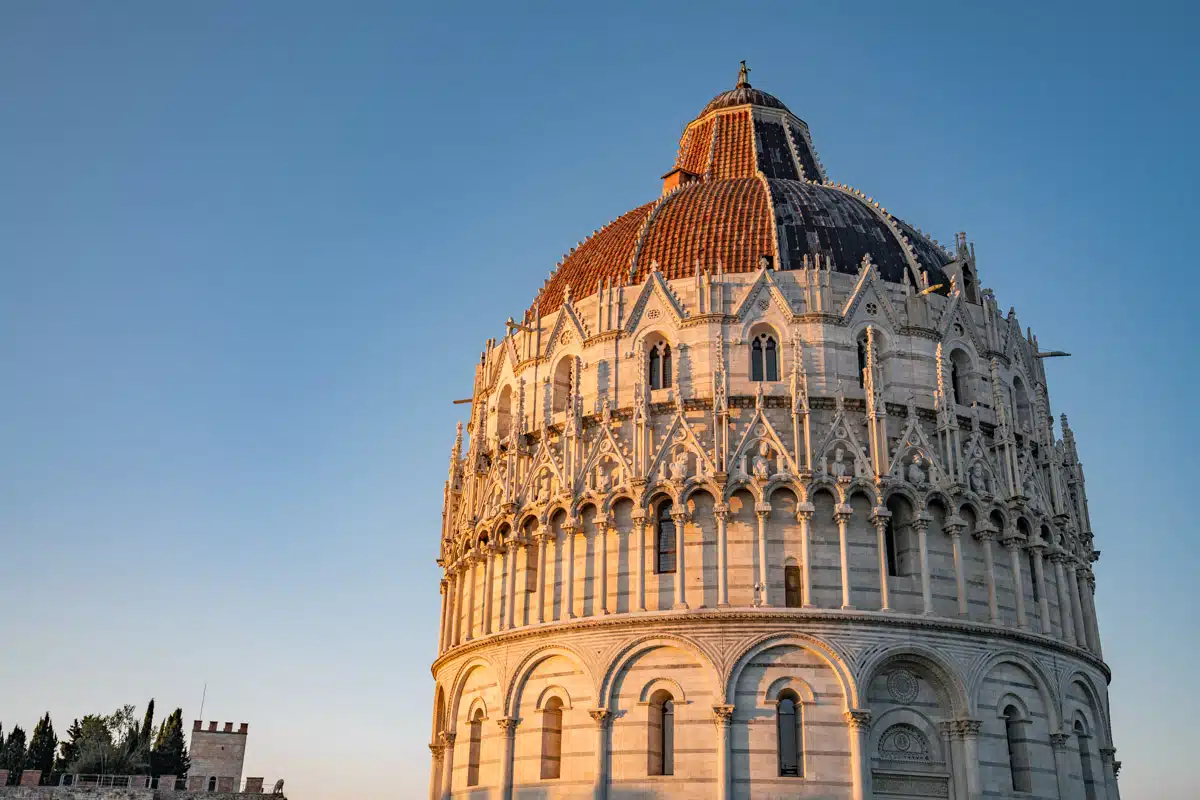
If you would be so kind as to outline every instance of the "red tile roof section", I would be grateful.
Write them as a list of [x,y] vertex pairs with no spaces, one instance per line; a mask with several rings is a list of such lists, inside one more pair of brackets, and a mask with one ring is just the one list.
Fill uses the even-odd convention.
[[707,171],[712,142],[713,117],[705,121],[690,127],[687,132],[676,165],[681,168],[698,175],[702,175]]
[[755,270],[760,254],[773,254],[775,230],[766,191],[756,178],[696,183],[685,186],[666,202],[655,218],[646,235],[638,261],[638,268],[631,283],[640,283],[646,279],[653,261],[657,261],[664,276],[669,280],[693,275],[697,258],[703,268],[715,271],[719,260],[727,272],[749,272]]
[[716,141],[713,151],[711,174],[713,179],[741,178],[754,177],[756,168],[756,156],[751,115],[751,110],[720,115]]
[[571,285],[574,298],[589,296],[596,290],[597,280],[611,277],[615,284],[618,277],[627,274],[634,247],[647,215],[655,203],[651,202],[626,213],[590,237],[566,258],[542,290],[531,308],[540,308],[542,314],[546,315],[558,309],[563,302],[565,286]]

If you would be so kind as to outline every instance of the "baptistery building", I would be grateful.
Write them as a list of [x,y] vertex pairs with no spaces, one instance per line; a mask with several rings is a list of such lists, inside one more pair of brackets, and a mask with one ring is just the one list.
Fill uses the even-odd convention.
[[433,673],[430,798],[476,798],[1001,798],[1119,799],[1105,665],[1093,597],[1096,558],[1081,461],[1065,415],[1055,420],[1038,339],[998,305],[964,233],[944,247],[870,196],[827,175],[807,125],[777,98],[751,85],[744,64],[735,88],[715,96],[685,128],[659,195],[601,227],[562,258],[524,312],[508,319],[503,337],[487,341],[475,367],[470,419],[453,440],[440,540],[441,627]]

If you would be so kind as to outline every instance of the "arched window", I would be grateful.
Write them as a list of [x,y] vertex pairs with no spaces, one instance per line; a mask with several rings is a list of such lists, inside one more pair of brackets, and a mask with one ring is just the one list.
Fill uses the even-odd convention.
[[563,703],[559,697],[552,697],[546,703],[542,712],[542,750],[540,775],[541,779],[558,779],[561,774],[561,751]]
[[572,375],[573,357],[568,356],[561,359],[555,369],[553,377],[552,400],[552,411],[556,413],[566,411],[569,402],[572,384]]
[[976,280],[969,266],[964,264],[962,270],[964,284],[963,289],[967,302],[978,304],[978,300],[976,286]]
[[857,344],[858,384],[860,388],[865,388],[865,372],[867,368],[867,342],[864,335],[857,340]]
[[1023,729],[1024,721],[1018,708],[1014,705],[1008,705],[1004,710],[1005,728],[1012,787],[1014,792],[1032,792],[1032,785],[1030,763],[1027,746]]
[[660,340],[650,347],[648,362],[648,373],[647,380],[652,390],[670,388],[672,384],[672,359],[670,345],[664,340]]
[[777,703],[777,744],[779,776],[803,776],[803,744],[802,707],[796,694],[790,689],[782,692]]
[[795,608],[801,607],[803,603],[800,566],[794,565],[786,565],[784,570],[785,584],[785,603],[786,607]]
[[674,737],[674,704],[672,695],[665,690],[659,690],[652,695],[649,705],[648,736],[648,775],[674,775],[673,763]]
[[1024,384],[1020,377],[1015,377],[1013,383],[1014,402],[1017,420],[1017,426],[1020,431],[1032,431],[1033,423],[1029,396]]
[[472,717],[469,726],[469,746],[467,772],[467,786],[475,786],[479,784],[480,776],[480,764],[483,720],[484,714],[482,708],[477,708]]
[[671,516],[672,504],[670,500],[664,500],[658,507],[655,519],[655,532],[656,552],[655,571],[660,574],[669,573],[674,573],[676,569],[676,534],[674,521]]
[[1094,775],[1092,768],[1092,759],[1088,741],[1089,737],[1082,723],[1078,719],[1074,725],[1074,731],[1077,738],[1080,763],[1081,777],[1083,783],[1086,800],[1096,800],[1096,795]]
[[779,381],[779,367],[778,348],[775,338],[766,332],[755,337],[751,344],[751,381]]
[[970,391],[968,377],[970,373],[970,361],[966,353],[957,349],[950,354],[951,380],[951,386],[954,402],[960,405],[970,405],[972,399]]
[[539,576],[538,573],[539,545],[536,541],[532,541],[524,548],[526,564],[525,588],[527,593],[535,593],[537,589]]
[[889,517],[887,520],[885,530],[885,543],[887,567],[888,575],[894,577],[899,576],[899,555],[897,546],[895,526],[893,518]]
[[505,386],[501,391],[498,398],[496,408],[496,432],[497,436],[502,442],[509,436],[512,426],[511,416],[512,396],[513,392],[511,387]]
[[209,778],[208,783],[208,787],[207,791],[211,792],[215,792],[217,788],[217,778],[214,776]]

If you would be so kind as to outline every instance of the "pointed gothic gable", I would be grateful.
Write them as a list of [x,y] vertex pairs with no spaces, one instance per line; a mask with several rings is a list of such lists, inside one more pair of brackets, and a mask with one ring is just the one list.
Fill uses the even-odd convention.
[[766,309],[759,310],[757,305],[760,298],[765,297],[774,304],[789,322],[795,313],[788,299],[769,271],[760,269],[755,281],[749,286],[741,301],[734,305],[734,314],[740,322],[755,316],[761,316],[765,313]]
[[910,405],[905,427],[901,435],[895,452],[891,456],[887,472],[894,477],[903,478],[903,463],[914,450],[919,451],[931,466],[930,483],[936,483],[948,477],[947,472],[939,456],[939,451],[928,439],[915,412],[915,406]]
[[500,342],[501,356],[492,360],[490,371],[486,380],[486,384],[483,388],[483,393],[490,393],[494,391],[505,375],[505,369],[507,365],[509,378],[514,377],[519,358],[513,337],[507,336]]
[[794,475],[799,474],[799,466],[795,454],[791,453],[761,407],[756,407],[754,415],[747,424],[737,445],[730,454],[726,470],[730,473],[730,467],[740,464],[740,459],[750,451],[759,441],[766,440],[774,450],[783,454],[788,464],[788,471]]
[[993,495],[1000,493],[1000,489],[1004,486],[998,464],[994,461],[992,451],[987,445],[985,438],[976,424],[973,429],[963,448],[963,463],[966,473],[968,485],[970,484],[972,464],[978,463],[985,474]]
[[545,358],[550,359],[555,351],[566,345],[568,340],[572,337],[577,341],[584,341],[589,335],[586,328],[576,313],[571,303],[565,303],[561,307],[554,326],[548,339],[544,354]]
[[652,298],[661,303],[661,307],[672,317],[672,324],[678,326],[688,315],[683,305],[670,289],[656,267],[650,273],[644,282],[634,303],[624,327],[624,333],[632,333],[637,330],[644,314],[647,310]]
[[598,433],[595,437],[579,471],[575,478],[577,491],[581,490],[586,484],[588,476],[604,458],[611,458],[615,460],[625,479],[629,480],[634,476],[629,446],[606,425],[598,425]]
[[539,441],[538,449],[533,458],[531,466],[526,475],[520,491],[517,496],[525,503],[532,502],[535,498],[537,490],[535,483],[542,472],[548,469],[558,481],[559,486],[566,490],[572,486],[571,482],[567,479],[564,466],[560,463],[547,443],[545,434]]
[[869,254],[863,257],[857,282],[854,289],[844,305],[841,313],[844,321],[848,322],[852,321],[859,307],[869,301],[877,303],[893,331],[899,330],[902,324],[894,306],[888,298],[888,294],[881,281],[878,270],[872,261]]
[[951,298],[935,326],[939,333],[942,341],[946,341],[956,335],[953,331],[953,325],[957,323],[963,328],[964,334],[959,338],[966,338],[971,344],[974,349],[976,356],[982,356],[985,350],[984,344],[977,336],[976,326],[967,318],[960,294],[951,297]]
[[824,471],[826,457],[840,445],[844,449],[849,450],[854,462],[849,466],[855,474],[870,475],[872,470],[867,448],[859,439],[854,424],[847,418],[842,397],[838,395],[835,415],[820,444],[813,452],[814,464],[820,464]]
[[710,475],[717,471],[715,466],[707,450],[682,412],[677,412],[672,422],[667,428],[661,442],[651,461],[646,473],[651,482],[656,482],[653,477],[676,449],[681,446],[696,456],[698,468],[698,473]]

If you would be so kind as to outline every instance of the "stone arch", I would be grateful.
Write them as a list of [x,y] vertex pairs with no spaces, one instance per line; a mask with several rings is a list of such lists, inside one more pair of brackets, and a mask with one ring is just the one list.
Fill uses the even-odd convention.
[[[992,654],[978,663],[967,677],[967,684],[972,702],[972,714],[978,714],[979,695],[984,681],[997,666],[1006,663],[1013,664],[1027,673],[1031,679],[1043,703],[1051,731],[1057,730],[1060,724],[1059,699],[1053,683],[1043,667],[1035,660],[1017,650],[1007,650]],[[1029,708],[1023,708],[1027,713]]]
[[496,436],[502,441],[507,438],[513,429],[512,411],[513,397],[513,391],[512,386],[506,384],[499,392],[495,409],[496,419],[495,428]]
[[793,646],[811,651],[829,666],[837,679],[848,709],[857,707],[859,703],[859,693],[850,665],[853,661],[847,655],[826,641],[810,635],[796,632],[766,634],[748,642],[739,649],[734,650],[736,657],[729,659],[727,668],[721,674],[721,701],[726,702],[736,687],[738,679],[748,663],[759,654],[776,646]]
[[772,681],[756,698],[759,705],[767,705],[777,703],[782,692],[789,689],[795,693],[802,703],[812,704],[816,699],[816,695],[809,683],[800,678],[793,676],[783,676]]
[[728,502],[730,498],[739,491],[749,492],[756,502],[761,502],[762,494],[762,488],[747,476],[742,478],[731,478],[726,485],[723,497],[723,502]]
[[[779,332],[776,325],[760,318],[743,326],[742,337],[747,369],[744,374],[747,379],[754,381],[754,357],[761,347],[762,366],[762,380],[774,383],[781,381],[786,373],[783,358],[784,341]],[[768,357],[772,343],[775,369],[773,373],[769,370]]]
[[638,505],[638,498],[629,490],[618,490],[612,492],[604,498],[601,504],[602,512],[606,515],[611,514],[615,505],[619,502],[626,500],[630,501],[636,508]]
[[915,513],[919,513],[924,507],[924,502],[921,496],[910,486],[906,484],[897,482],[892,482],[884,492],[881,505],[887,506],[894,497],[902,497],[908,501]]
[[697,658],[701,663],[711,671],[714,687],[719,689],[719,671],[716,665],[720,662],[716,655],[692,639],[674,634],[660,633],[638,638],[621,649],[610,661],[604,672],[598,695],[598,706],[606,708],[611,707],[612,693],[618,677],[623,673],[626,667],[643,654],[660,647],[674,647],[685,651]]
[[[562,703],[561,708],[565,710],[569,710],[573,707],[570,695],[566,689],[560,685],[555,684],[546,687],[541,691],[535,701],[534,708],[538,711],[545,710],[547,702],[552,698],[556,698]],[[510,715],[515,717],[515,709]]]
[[807,502],[807,490],[803,483],[791,477],[774,477],[763,487],[762,494],[765,502],[769,503],[772,495],[779,489],[786,489],[791,491],[795,496],[798,504]]
[[[1091,726],[1088,733],[1101,739],[1105,746],[1112,746],[1111,732],[1109,724],[1107,709],[1101,700],[1101,695],[1091,677],[1081,670],[1077,669],[1070,673],[1063,682],[1063,696],[1065,705],[1071,687],[1077,686],[1082,690],[1089,707],[1086,711],[1090,711],[1095,720],[1086,720]],[[1075,709],[1066,719],[1073,721],[1079,709]]]
[[522,691],[529,677],[540,663],[553,656],[561,656],[570,661],[585,674],[594,686],[595,676],[580,653],[572,647],[561,643],[544,645],[528,653],[517,666],[513,673],[513,677],[505,694],[504,703],[508,716],[517,716]]
[[678,501],[678,493],[673,486],[668,483],[659,483],[647,487],[642,496],[642,509],[648,511],[655,506],[663,499],[668,499],[675,505]]
[[890,732],[898,726],[907,726],[917,731],[923,739],[928,750],[929,761],[937,765],[945,765],[947,759],[942,736],[936,724],[925,714],[917,709],[909,707],[896,707],[883,712],[877,719],[873,720],[868,755],[872,758],[887,758],[881,752],[881,746]]
[[934,649],[917,643],[905,643],[899,645],[882,648],[872,654],[863,662],[858,671],[861,686],[869,686],[876,676],[893,664],[909,662],[924,668],[933,686],[939,690],[954,716],[963,717],[968,716],[971,705],[964,680],[955,666]]
[[685,506],[694,494],[702,492],[710,495],[715,503],[722,495],[720,488],[706,481],[701,480],[697,480],[686,485],[683,491],[679,493],[676,504]]
[[661,689],[667,689],[676,705],[687,704],[686,693],[681,685],[675,679],[664,676],[660,676],[648,680],[638,693],[638,704],[649,704],[652,696]]
[[550,373],[551,379],[551,409],[554,414],[562,413],[568,410],[569,399],[572,392],[572,384],[577,366],[577,357],[573,354],[565,354],[559,359]]
[[446,730],[446,703],[445,690],[439,682],[436,687],[435,694],[433,721],[433,727],[431,741],[437,742],[439,733]]
[[500,681],[500,674],[491,661],[482,655],[476,655],[463,664],[458,671],[453,681],[450,696],[449,713],[447,717],[449,724],[447,729],[452,733],[459,715],[462,693],[467,681],[471,674],[480,669],[489,671],[499,685]]
[[491,718],[490,717],[486,703],[482,695],[472,698],[467,710],[467,719],[474,719],[477,712],[482,711],[484,722]]
[[928,491],[924,497],[921,506],[922,509],[927,511],[932,504],[936,503],[940,504],[948,516],[952,513],[955,507],[955,503],[943,490],[935,488]]

